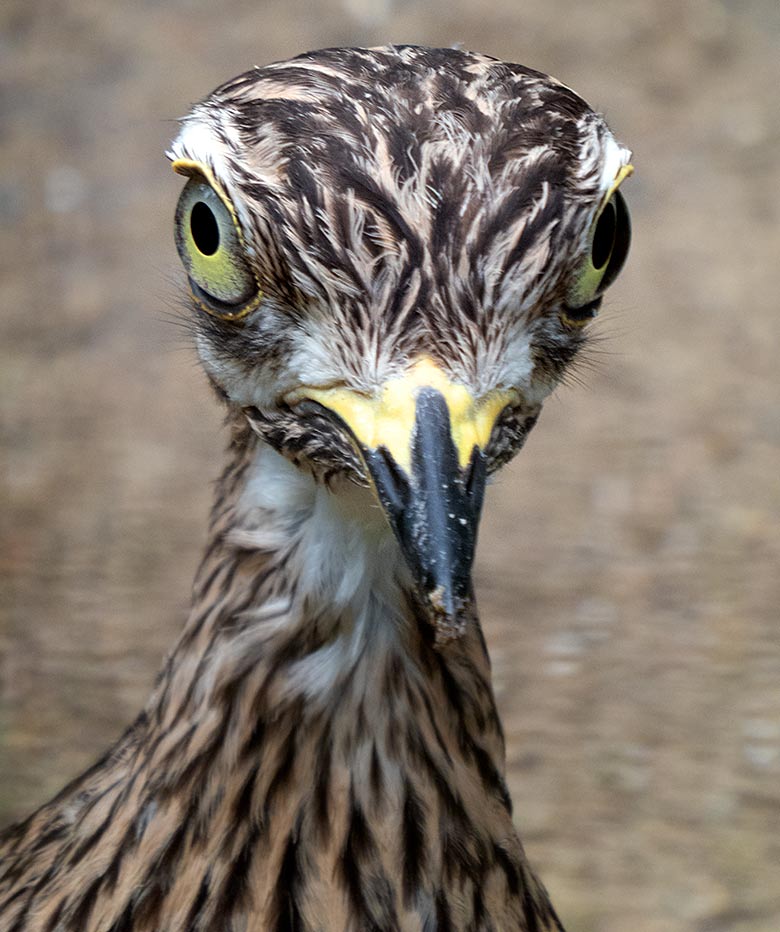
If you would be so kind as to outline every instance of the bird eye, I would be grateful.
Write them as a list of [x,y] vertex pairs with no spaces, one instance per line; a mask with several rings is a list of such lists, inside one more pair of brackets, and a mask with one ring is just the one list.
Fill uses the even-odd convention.
[[189,179],[180,196],[175,215],[175,234],[177,249],[188,274],[193,295],[204,310],[226,320],[240,319],[257,306],[261,296],[257,282],[246,261],[240,233],[233,211],[212,186],[199,176],[194,175]]
[[580,324],[595,316],[603,294],[617,277],[625,262],[629,248],[631,236],[630,219],[624,196],[616,189],[597,216],[591,230],[589,254],[582,263],[567,294],[567,302],[564,313],[567,321]]

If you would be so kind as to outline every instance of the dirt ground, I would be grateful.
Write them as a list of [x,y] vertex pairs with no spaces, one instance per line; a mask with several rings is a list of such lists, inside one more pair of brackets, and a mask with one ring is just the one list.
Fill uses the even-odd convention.
[[477,586],[508,736],[510,785],[525,843],[571,932],[776,932],[780,927],[780,323],[780,8],[775,0],[492,0],[488,3],[396,0],[256,0],[113,3],[4,0],[0,12],[0,408],[2,434],[0,780],[0,823],[23,815],[91,761],[136,713],[182,620],[223,444],[218,415],[176,316],[182,279],[170,229],[180,184],[161,155],[188,105],[237,71],[317,46],[395,41],[464,45],[555,73],[606,113],[617,135],[635,151],[636,176],[625,186],[636,230],[632,256],[597,325],[600,340],[573,384],[553,397],[527,447],[490,493],[479,557]]

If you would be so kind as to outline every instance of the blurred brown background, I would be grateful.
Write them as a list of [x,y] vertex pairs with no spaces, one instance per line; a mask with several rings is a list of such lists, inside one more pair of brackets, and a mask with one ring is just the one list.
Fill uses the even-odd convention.
[[510,782],[525,843],[571,932],[777,932],[780,927],[780,323],[780,8],[775,0],[489,0],[310,0],[3,2],[0,12],[0,421],[2,428],[0,822],[20,817],[88,764],[136,713],[182,620],[224,439],[186,334],[175,322],[182,279],[170,232],[180,184],[161,155],[189,104],[238,71],[318,46],[396,41],[466,46],[553,72],[605,112],[618,136],[635,150],[636,175],[625,187],[636,227],[633,254],[596,327],[600,339],[574,383],[553,398],[524,452],[491,492],[481,545],[477,583],[508,733]]

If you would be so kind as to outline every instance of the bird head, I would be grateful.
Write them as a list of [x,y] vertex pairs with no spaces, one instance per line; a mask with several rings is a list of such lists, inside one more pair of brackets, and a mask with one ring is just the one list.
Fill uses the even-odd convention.
[[189,279],[200,357],[218,392],[269,445],[336,491],[343,480],[369,486],[383,509],[441,640],[458,635],[471,594],[471,571],[486,478],[519,451],[545,400],[586,339],[586,327],[626,258],[630,236],[627,208],[617,187],[630,172],[629,153],[581,98],[547,75],[463,50],[398,47],[326,50],[251,71],[219,87],[187,116],[170,154],[176,171],[187,178],[175,215],[176,242]]

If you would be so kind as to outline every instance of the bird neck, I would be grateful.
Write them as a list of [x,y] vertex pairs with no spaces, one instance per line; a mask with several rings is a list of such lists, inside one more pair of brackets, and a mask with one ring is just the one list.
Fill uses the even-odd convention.
[[225,757],[240,754],[247,737],[263,719],[289,723],[291,728],[321,727],[344,732],[344,766],[364,768],[367,749],[401,778],[404,765],[415,766],[409,751],[398,752],[397,742],[411,729],[418,739],[421,717],[428,716],[431,735],[449,753],[469,760],[463,774],[479,771],[488,791],[509,806],[503,784],[504,755],[503,738],[490,681],[489,661],[478,620],[473,616],[463,637],[440,650],[414,595],[411,578],[389,525],[369,489],[345,482],[329,488],[247,432],[240,432],[233,443],[231,461],[219,482],[206,553],[195,579],[193,605],[187,626],[169,659],[148,711],[161,726],[180,727],[182,722],[222,719]]
[[[226,823],[249,820],[244,846],[269,844],[264,868],[258,871],[261,899],[288,915],[328,902],[330,928],[416,928],[420,916],[428,916],[434,928],[459,928],[450,900],[468,887],[469,904],[456,912],[476,919],[491,897],[498,927],[524,929],[531,909],[546,917],[547,900],[529,870],[511,820],[511,806],[504,781],[504,743],[493,695],[485,643],[475,616],[462,638],[439,650],[416,604],[409,575],[391,530],[368,489],[345,483],[331,489],[245,431],[235,437],[231,461],[218,484],[206,555],[196,577],[192,614],[149,709],[167,756],[152,771],[166,774],[172,790],[185,784],[199,796],[212,786],[232,786],[231,799],[213,803]],[[311,866],[302,892],[301,864]]]
[[[167,660],[145,711],[104,758],[8,836],[7,874],[26,892],[9,916],[23,930],[55,929],[202,932],[207,929],[284,930],[560,930],[546,893],[531,872],[514,828],[503,778],[503,740],[490,683],[488,658],[476,618],[461,638],[438,651],[415,605],[408,576],[389,529],[365,490],[347,487],[328,490],[247,433],[235,434],[231,460],[218,485],[207,552],[196,578],[190,620]],[[64,865],[57,898],[46,899],[36,881]]]

